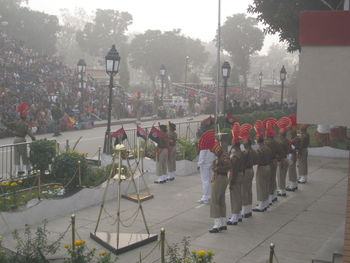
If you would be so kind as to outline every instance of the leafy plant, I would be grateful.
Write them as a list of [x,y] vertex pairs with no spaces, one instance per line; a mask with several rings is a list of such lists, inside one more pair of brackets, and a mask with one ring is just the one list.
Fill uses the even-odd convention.
[[13,237],[17,243],[16,249],[16,253],[12,255],[9,255],[10,262],[23,263],[44,263],[49,262],[46,258],[47,256],[55,254],[58,249],[60,245],[60,239],[52,243],[48,242],[48,232],[46,227],[46,223],[45,221],[43,227],[38,227],[36,231],[34,237],[28,225],[25,226],[25,230],[22,238],[16,229],[13,233]]
[[32,165],[33,165],[34,169],[38,169],[42,172],[40,173],[43,174],[45,170],[49,170],[49,165],[52,164],[54,158],[56,154],[56,142],[54,141],[50,141],[46,139],[41,139],[43,140],[38,140],[31,143],[30,146],[30,154],[29,158]]
[[75,189],[80,183],[79,180],[79,175],[83,181],[87,173],[87,162],[83,154],[73,151],[68,151],[56,157],[53,163],[52,168],[52,172],[56,180],[64,186],[67,191]]
[[73,249],[70,245],[66,245],[64,246],[67,250],[67,251],[70,256],[69,258],[64,261],[64,263],[88,263],[93,262],[94,258],[95,259],[97,260],[94,262],[101,263],[106,263],[117,262],[117,258],[116,257],[112,257],[111,253],[104,252],[100,252],[98,256],[96,256],[96,249],[89,249],[86,245],[86,241],[75,241],[74,246],[75,244],[75,249]]
[[178,157],[177,155],[177,160],[187,160],[192,161],[198,154],[198,142],[196,141],[192,141],[188,139],[185,138],[187,137],[180,137],[178,138],[177,147],[177,152],[179,152]]

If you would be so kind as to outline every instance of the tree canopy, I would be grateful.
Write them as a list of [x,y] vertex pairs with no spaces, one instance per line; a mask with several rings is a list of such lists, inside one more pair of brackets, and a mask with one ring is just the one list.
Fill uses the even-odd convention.
[[3,30],[8,34],[17,39],[25,42],[27,46],[37,51],[49,54],[54,54],[56,50],[55,47],[57,39],[56,35],[60,28],[57,17],[52,15],[44,14],[46,13],[31,10],[26,7],[22,7],[21,4],[26,1],[20,0],[0,0],[0,14]]
[[225,51],[229,53],[236,69],[237,69],[239,74],[243,76],[244,82],[244,86],[247,87],[247,75],[249,71],[250,61],[250,56],[257,51],[261,50],[262,46],[263,46],[264,36],[263,32],[258,28],[257,22],[255,18],[248,17],[244,14],[236,14],[227,18],[227,19],[222,27],[222,32],[221,36],[222,40],[222,47]]
[[176,30],[163,32],[159,30],[147,30],[145,33],[136,35],[130,45],[130,65],[136,69],[142,69],[150,78],[154,82],[159,73],[160,66],[163,64],[166,66],[167,72],[171,77],[173,81],[183,81],[184,79],[186,56],[189,56],[189,63],[193,69],[200,68],[206,61],[208,57],[204,47],[199,40],[195,40],[191,38],[181,35],[180,30]]
[[300,11],[309,10],[331,10],[342,9],[343,0],[290,0],[286,1],[276,0],[253,0],[253,3],[249,6],[248,11],[249,12],[257,15],[257,19],[265,26],[264,33],[279,34],[280,40],[288,43],[288,51],[293,51],[300,50],[298,33],[299,35],[299,15]]
[[128,28],[128,26],[132,24],[132,15],[127,12],[121,12],[114,10],[107,10],[97,9],[93,22],[88,22],[84,27],[84,29],[77,32],[77,41],[80,47],[91,55],[95,56],[104,57],[107,53],[113,44],[115,44],[121,57],[120,72],[120,85],[127,87],[129,84],[129,73],[127,67],[128,48],[126,32]]

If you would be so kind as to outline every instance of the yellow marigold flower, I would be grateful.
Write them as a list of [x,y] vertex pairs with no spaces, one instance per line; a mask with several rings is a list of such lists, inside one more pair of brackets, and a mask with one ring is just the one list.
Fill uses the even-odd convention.
[[103,256],[107,254],[107,252],[103,251],[98,254],[101,256]]
[[9,186],[9,182],[4,182],[0,185],[5,186]]
[[199,256],[204,257],[206,255],[206,251],[202,250],[201,249],[198,253]]
[[81,244],[85,244],[87,242],[85,241],[81,241]]
[[14,182],[9,185],[14,187],[18,185],[16,182]]
[[214,251],[212,250],[208,250],[207,253],[209,255],[214,255]]
[[64,249],[65,248],[67,249],[71,247],[68,245],[64,245]]
[[53,188],[56,189],[61,188],[61,186],[59,185],[54,185]]
[[21,195],[21,198],[26,198],[28,196],[24,195]]
[[191,252],[192,254],[196,254],[198,252],[196,250],[192,250]]
[[73,243],[77,246],[81,246],[79,245],[85,244],[85,241],[75,241],[75,243]]
[[204,260],[202,258],[197,258],[199,259],[196,261],[201,262]]
[[184,261],[186,263],[188,263],[190,261],[189,258],[185,258]]
[[19,180],[18,183],[21,184],[23,183],[23,180]]

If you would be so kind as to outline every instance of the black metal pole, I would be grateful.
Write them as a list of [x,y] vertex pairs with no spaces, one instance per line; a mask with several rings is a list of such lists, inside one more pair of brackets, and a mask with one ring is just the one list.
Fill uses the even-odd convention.
[[163,105],[163,99],[164,85],[164,77],[165,76],[161,75],[161,105]]
[[109,96],[108,113],[108,117],[107,128],[105,136],[104,147],[103,152],[107,154],[110,154],[112,150],[112,142],[110,134],[111,128],[111,115],[112,105],[113,87],[113,74],[110,75],[109,90]]
[[259,96],[261,97],[262,81],[262,79],[260,79],[259,92]]
[[226,99],[227,95],[227,85],[228,79],[226,76],[224,79],[224,101],[223,112],[225,117],[226,115],[226,108],[227,100],[226,102],[227,98]]
[[84,87],[83,76],[83,72],[81,72],[80,75],[80,87],[81,93],[80,108],[80,113],[83,113],[84,107]]
[[283,108],[283,103],[284,89],[284,80],[281,80],[281,98],[280,103],[282,110]]

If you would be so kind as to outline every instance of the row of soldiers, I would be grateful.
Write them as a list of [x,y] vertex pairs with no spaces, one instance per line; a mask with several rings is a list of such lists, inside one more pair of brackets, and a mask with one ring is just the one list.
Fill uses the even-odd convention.
[[[307,159],[309,140],[309,136],[307,132],[307,125],[300,125],[301,136],[297,136],[297,131],[296,114],[288,117],[284,117],[278,120],[271,118],[261,121],[256,121],[254,126],[256,137],[257,147],[252,147],[253,143],[251,136],[252,125],[244,123],[241,127],[238,122],[235,122],[232,129],[232,147],[230,152],[225,152],[218,141],[215,141],[215,135],[213,131],[209,131],[212,135],[204,134],[205,140],[200,141],[200,146],[205,145],[202,150],[207,150],[210,146],[210,151],[217,157],[211,168],[213,172],[211,180],[211,192],[210,215],[214,220],[214,227],[208,231],[211,233],[216,233],[227,229],[227,225],[237,225],[244,218],[252,217],[252,211],[257,212],[263,212],[277,200],[277,196],[286,196],[286,191],[294,191],[298,188],[297,183],[307,183]],[[231,217],[227,220],[226,215],[225,192],[229,185],[231,208]],[[256,207],[252,208],[252,184],[254,173],[256,180],[257,202]],[[299,175],[300,177],[298,181],[296,167],[298,159]],[[286,178],[288,172],[290,184],[286,187]],[[277,126],[279,129],[279,136],[275,136]],[[287,138],[288,129],[291,137]],[[256,171],[253,170],[253,166],[256,166]]]

